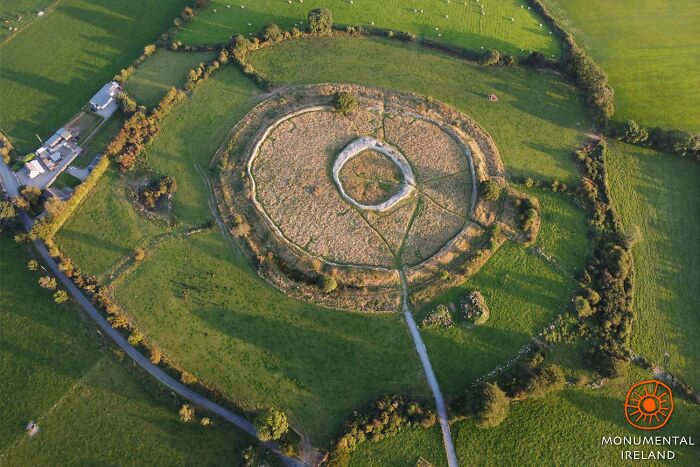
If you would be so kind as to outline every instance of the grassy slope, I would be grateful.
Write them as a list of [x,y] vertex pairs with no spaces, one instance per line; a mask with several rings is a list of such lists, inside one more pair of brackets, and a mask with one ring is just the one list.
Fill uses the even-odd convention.
[[[497,49],[509,53],[523,55],[532,50],[539,50],[549,55],[557,55],[561,52],[546,27],[539,27],[541,21],[526,9],[520,9],[521,1],[503,0],[485,3],[485,15],[481,15],[480,7],[476,2],[449,2],[430,0],[415,0],[409,3],[402,0],[356,0],[351,4],[345,0],[308,0],[302,4],[296,1],[289,4],[284,0],[245,0],[235,3],[225,0],[214,0],[208,9],[202,12],[178,34],[177,38],[185,43],[212,43],[227,42],[232,35],[258,32],[272,21],[287,30],[296,24],[303,30],[309,9],[321,6],[331,9],[336,23],[369,27],[374,23],[377,27],[392,28],[401,31],[409,31],[419,35],[472,49]],[[423,14],[413,12],[413,8],[425,10]]]
[[168,89],[172,87],[181,88],[186,80],[188,71],[202,63],[206,63],[216,56],[212,53],[189,53],[175,52],[160,48],[155,54],[147,59],[125,83],[125,91],[136,100],[139,105],[144,105],[150,108],[155,107]]
[[[533,194],[540,199],[543,213],[543,226],[536,245],[557,259],[560,269],[521,247],[511,243],[505,244],[475,277],[460,287],[438,298],[435,302],[456,301],[467,290],[479,289],[484,295],[490,308],[490,319],[486,324],[469,330],[462,321],[448,329],[430,328],[422,331],[432,361],[443,390],[448,395],[456,395],[468,384],[510,358],[526,343],[552,321],[556,315],[566,310],[575,289],[575,283],[572,277],[583,266],[587,249],[585,214],[570,201],[561,196],[537,190]],[[429,305],[422,312],[427,313],[435,305]]]
[[[452,425],[452,431],[461,465],[630,465],[620,461],[620,447],[601,446],[602,436],[632,436],[645,434],[628,426],[625,420],[622,405],[629,385],[648,377],[637,369],[628,378],[610,382],[601,390],[572,388],[543,399],[532,399],[514,404],[506,421],[495,429],[478,429],[470,419]],[[441,439],[432,432],[411,432],[379,442],[363,444],[353,457],[353,465],[413,465],[419,455],[430,460],[442,448]],[[652,434],[688,436],[698,432],[700,428],[700,408],[677,398],[675,411],[667,427]],[[700,459],[700,448],[687,446],[674,448],[676,460],[665,462],[686,466],[696,465]],[[407,441],[417,446],[403,462],[394,463],[395,452],[405,453]],[[664,464],[648,462],[651,466]]]
[[149,251],[149,258],[117,287],[116,296],[135,319],[141,329],[179,364],[249,409],[275,405],[285,410],[303,427],[309,431],[316,444],[323,444],[339,427],[339,422],[352,411],[384,393],[399,391],[429,397],[420,368],[405,327],[398,315],[384,316],[363,315],[324,309],[286,298],[254,274],[245,259],[229,251],[218,231],[165,243],[155,251]]
[[[101,352],[93,337],[88,334],[75,306],[54,304],[50,292],[40,288],[36,282],[42,272],[30,272],[23,265],[29,258],[24,248],[4,234],[0,239],[0,318],[2,325],[0,333],[0,404],[3,420],[0,426],[0,463],[5,465],[90,464],[133,464],[166,465],[198,463],[204,458],[216,463],[231,463],[245,439],[219,428],[206,429],[194,424],[185,426],[178,422],[176,405],[163,404],[162,396],[149,387],[142,385],[120,365]],[[43,430],[38,438],[29,440],[23,428],[30,419],[36,421]]]
[[632,118],[645,125],[680,128],[696,132],[700,131],[700,89],[697,84],[700,71],[700,36],[697,26],[700,22],[700,3],[695,0],[677,0],[670,2],[651,0],[639,0],[632,2],[612,2],[604,0],[546,0],[559,17],[566,18],[565,26],[575,34],[607,72],[615,92],[616,120]]
[[[700,300],[700,250],[697,245],[700,234],[700,187],[697,182],[700,175],[700,165],[695,161],[618,143],[612,146],[608,159],[609,177],[614,203],[625,225],[637,224],[641,227],[643,240],[634,248],[635,265],[637,274],[635,307],[639,317],[631,345],[638,352],[665,366],[668,370],[679,374],[695,387],[700,386],[700,344],[697,338],[700,333],[700,322],[697,311]],[[668,359],[663,358],[666,351],[671,355]]]
[[[464,62],[398,42],[375,39],[342,38],[338,39],[307,39],[287,42],[273,48],[260,50],[252,55],[251,62],[276,83],[323,82],[355,82],[428,95],[454,106],[474,119],[493,136],[510,176],[537,176],[556,177],[567,183],[575,183],[577,176],[570,152],[583,138],[583,130],[589,123],[577,96],[571,87],[561,82],[555,75],[522,70],[495,69],[468,65]],[[487,95],[496,93],[500,99],[498,103],[488,102]]]
[[154,41],[168,26],[188,0],[177,0],[166,2],[155,0],[124,0],[117,2],[109,0],[63,0],[45,17],[33,23],[10,40],[0,44],[1,66],[0,75],[0,129],[10,137],[20,152],[33,150],[37,142],[35,134],[45,138],[58,128],[80,108],[88,102],[91,96],[121,68],[129,65],[142,51],[144,44]]
[[109,170],[91,195],[89,201],[83,203],[63,226],[56,237],[57,242],[65,253],[76,261],[86,273],[98,275],[104,273],[108,267],[125,255],[130,255],[141,238],[157,233],[161,230],[138,215],[126,198],[124,184],[116,169]]

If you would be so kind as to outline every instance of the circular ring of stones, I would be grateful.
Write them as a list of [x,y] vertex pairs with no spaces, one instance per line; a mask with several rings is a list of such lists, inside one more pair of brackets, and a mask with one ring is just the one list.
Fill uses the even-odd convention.
[[[341,195],[346,201],[359,209],[367,211],[382,212],[387,211],[405,199],[411,196],[416,187],[416,180],[412,169],[409,163],[403,155],[395,148],[372,137],[367,136],[363,136],[349,144],[338,156],[333,167],[333,178],[338,187]],[[365,150],[372,150],[384,155],[398,167],[403,176],[403,180],[400,190],[388,199],[380,203],[371,205],[362,203],[356,200],[347,193],[340,177],[340,173],[345,164]]]
[[[292,87],[276,93],[255,107],[233,128],[230,136],[217,155],[222,162],[220,207],[235,234],[246,237],[252,255],[260,260],[270,252],[291,282],[274,272],[264,273],[288,291],[296,277],[317,277],[322,268],[331,267],[339,284],[363,287],[370,283],[376,286],[398,284],[397,267],[403,267],[409,280],[432,277],[440,268],[461,261],[477,248],[486,228],[495,222],[496,205],[477,197],[477,183],[488,178],[504,181],[504,169],[493,140],[478,124],[460,112],[439,102],[415,95],[357,85],[322,84]],[[400,158],[371,147],[363,157],[339,156],[364,136],[397,150],[412,170],[395,170],[403,164]],[[383,177],[398,193],[376,183],[369,192],[354,175],[367,168],[394,172],[392,177]],[[340,91],[349,91],[357,97],[358,109],[345,116],[333,107],[333,96]],[[240,172],[241,163],[247,171]]]

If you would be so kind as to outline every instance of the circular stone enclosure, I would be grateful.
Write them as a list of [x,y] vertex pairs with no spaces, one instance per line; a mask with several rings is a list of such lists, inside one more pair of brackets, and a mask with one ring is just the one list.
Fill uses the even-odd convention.
[[[399,269],[403,269],[411,282],[435,276],[438,269],[473,251],[488,226],[495,222],[496,205],[477,198],[477,183],[488,178],[502,180],[503,169],[498,152],[487,133],[461,113],[445,105],[413,95],[353,85],[318,85],[291,88],[258,105],[235,127],[221,156],[224,160],[221,182],[222,212],[231,214],[229,224],[244,237],[262,266],[264,257],[275,258],[263,270],[279,287],[301,293],[300,281],[310,284],[324,275],[333,275],[341,286],[394,288],[390,295],[400,302]],[[346,115],[332,107],[333,95],[340,90],[350,90],[358,101],[357,109]],[[241,163],[246,169],[242,179],[238,168]]]

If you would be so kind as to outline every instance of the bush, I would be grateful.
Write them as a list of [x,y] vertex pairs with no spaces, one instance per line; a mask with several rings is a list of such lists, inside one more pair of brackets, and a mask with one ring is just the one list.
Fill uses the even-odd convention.
[[145,251],[141,248],[136,248],[134,251],[133,256],[134,260],[138,262],[142,261],[145,257]]
[[132,346],[136,346],[142,342],[144,338],[143,334],[137,331],[130,334],[127,340]]
[[54,293],[53,297],[55,302],[59,304],[66,302],[69,298],[69,297],[66,291],[62,290],[59,290]]
[[357,106],[357,101],[355,97],[349,92],[342,91],[337,93],[334,98],[334,105],[336,109],[337,109],[345,115],[347,115],[353,111]]
[[489,66],[497,65],[501,60],[502,56],[500,51],[493,49],[495,50],[490,50],[486,52],[481,60],[482,65]]
[[150,353],[150,360],[154,365],[158,365],[161,361],[162,359],[162,355],[159,349],[154,347],[155,348],[151,348]]
[[38,269],[38,265],[37,261],[32,259],[28,261],[27,266],[28,270],[32,271],[36,271]]
[[190,373],[184,370],[181,374],[180,379],[183,384],[193,384],[197,382],[198,381],[196,377]]
[[574,300],[574,307],[577,313],[580,318],[584,318],[590,316],[595,313],[595,309],[591,307],[590,302],[585,298],[581,296],[577,296]]
[[263,441],[271,441],[280,439],[289,429],[288,421],[286,415],[273,407],[257,416],[254,422],[255,427],[258,433],[259,439]]
[[649,138],[649,133],[646,128],[642,127],[632,120],[627,120],[618,131],[618,139],[634,144],[640,144],[646,142]]
[[38,279],[38,283],[42,288],[51,289],[51,290],[56,289],[57,285],[56,279],[50,276],[43,276]]
[[625,230],[623,234],[623,243],[626,248],[630,249],[642,239],[642,234],[641,230],[639,226],[635,224],[628,226]]
[[332,33],[333,22],[332,13],[328,8],[317,8],[312,10],[308,13],[309,31],[313,34],[323,35]]
[[195,413],[194,409],[189,405],[187,404],[183,404],[180,409],[179,411],[180,421],[184,423],[186,423],[194,419]]
[[330,293],[336,290],[338,286],[337,282],[335,278],[331,276],[323,276],[320,284],[322,289],[325,293]]
[[475,415],[476,422],[479,427],[488,428],[497,426],[507,418],[509,411],[510,400],[502,390],[495,383],[486,383],[477,390],[478,400]]
[[497,183],[492,180],[485,180],[480,183],[479,187],[479,191],[480,195],[483,199],[491,201],[496,200],[500,196],[501,188]]
[[279,26],[273,23],[266,26],[263,30],[262,35],[265,40],[275,42],[279,41],[282,37],[282,32]]

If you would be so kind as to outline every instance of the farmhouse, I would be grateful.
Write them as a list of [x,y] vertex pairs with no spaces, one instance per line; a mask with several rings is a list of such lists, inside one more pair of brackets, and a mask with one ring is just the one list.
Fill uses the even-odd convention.
[[90,103],[92,110],[103,110],[114,100],[114,96],[120,91],[120,86],[115,82],[113,81],[106,84],[91,98]]
[[25,164],[25,165],[29,178],[32,179],[44,173],[45,171],[41,165],[38,160],[35,159]]

